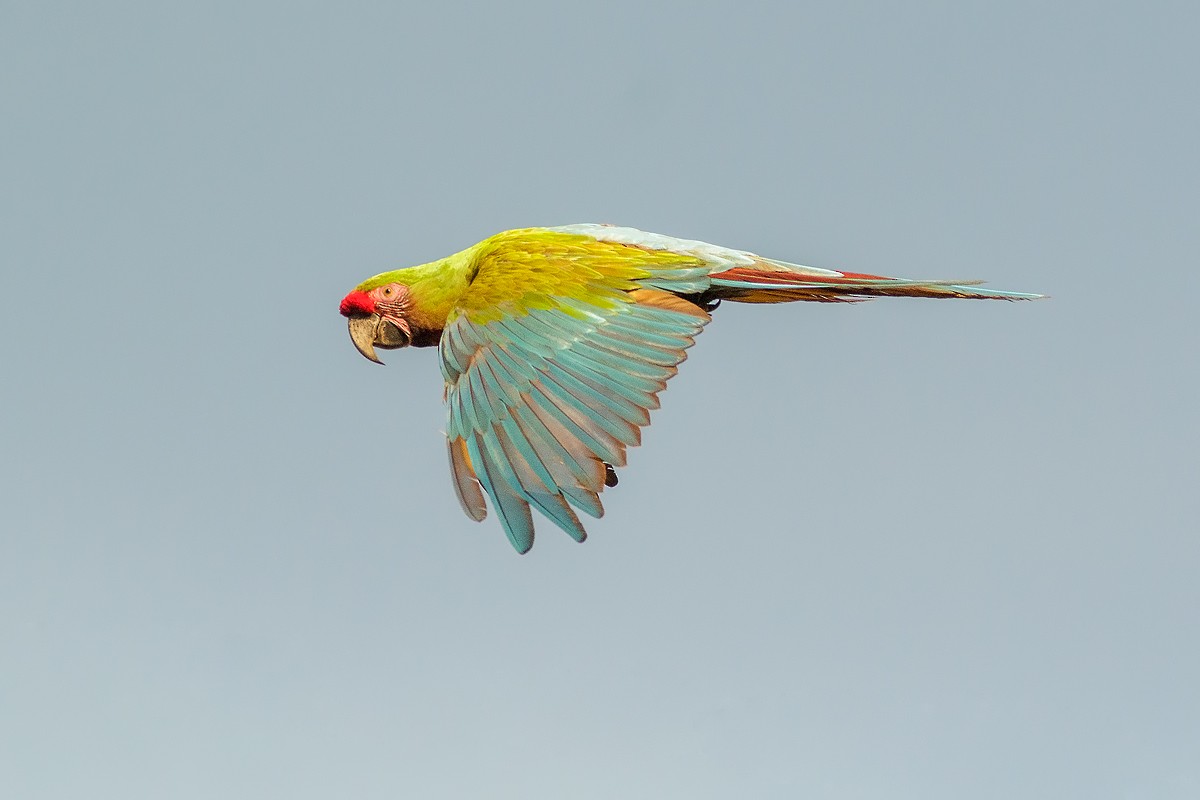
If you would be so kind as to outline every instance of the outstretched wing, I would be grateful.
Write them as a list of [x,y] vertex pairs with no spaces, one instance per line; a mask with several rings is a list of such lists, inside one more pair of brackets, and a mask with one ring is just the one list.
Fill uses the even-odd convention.
[[597,241],[593,237],[537,229],[505,233],[484,243],[477,258],[478,270],[461,304],[452,314],[439,342],[448,410],[448,448],[456,492],[466,513],[477,521],[487,515],[483,490],[491,497],[509,539],[518,552],[528,552],[534,539],[532,506],[580,542],[587,536],[574,509],[598,518],[604,512],[598,496],[605,486],[605,464],[624,466],[627,446],[636,446],[663,389],[710,316],[705,311],[671,292],[692,293],[708,287],[708,266],[697,256]]

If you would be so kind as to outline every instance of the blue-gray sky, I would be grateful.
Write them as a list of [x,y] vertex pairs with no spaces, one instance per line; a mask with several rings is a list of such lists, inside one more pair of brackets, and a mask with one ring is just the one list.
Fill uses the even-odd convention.
[[[0,9],[0,303],[0,496],[0,795],[16,798],[408,797],[587,798],[1192,798],[1200,795],[1200,634],[1196,293],[1200,172],[1195,11],[1190,3],[540,3],[4,3]],[[493,518],[477,526],[458,510],[446,472],[436,352],[396,351],[381,370],[354,353],[336,302],[364,276],[446,255],[502,228],[581,221],[621,223],[814,265],[916,277],[988,278],[995,287],[1053,294],[1037,304],[889,300],[855,306],[722,307],[688,360],[582,547],[543,522],[533,553],[516,557]]]

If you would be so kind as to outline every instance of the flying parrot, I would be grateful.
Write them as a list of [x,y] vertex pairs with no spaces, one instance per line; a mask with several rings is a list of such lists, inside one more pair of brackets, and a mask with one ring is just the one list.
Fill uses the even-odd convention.
[[523,555],[534,542],[533,507],[580,543],[587,537],[576,510],[597,518],[604,513],[598,494],[617,483],[614,468],[626,465],[626,448],[636,446],[658,398],[719,302],[770,303],[798,301],[851,302],[882,296],[1019,300],[1041,295],[984,289],[971,282],[912,280],[807,267],[701,242],[608,225],[579,224],[503,231],[445,259],[380,274],[363,281],[340,302],[353,344],[365,358],[381,364],[375,349],[438,346],[448,414],[446,433],[452,482],[464,512],[478,522],[486,517],[485,493],[490,497],[512,546]]

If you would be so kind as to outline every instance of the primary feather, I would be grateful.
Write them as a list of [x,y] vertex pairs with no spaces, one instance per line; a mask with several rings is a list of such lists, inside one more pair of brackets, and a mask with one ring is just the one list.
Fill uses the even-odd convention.
[[710,244],[613,226],[584,224],[505,231],[438,262],[380,274],[363,282],[341,302],[355,344],[366,357],[378,361],[374,348],[438,345],[448,413],[447,438],[453,485],[464,511],[477,522],[485,518],[487,493],[515,550],[524,554],[533,546],[532,507],[580,542],[587,537],[576,510],[597,518],[604,512],[599,498],[615,468],[626,464],[626,448],[636,446],[663,389],[720,300],[754,303],[858,301],[880,296],[950,297],[980,299],[1033,299],[1038,295],[984,289],[967,282],[909,280],[800,266]]

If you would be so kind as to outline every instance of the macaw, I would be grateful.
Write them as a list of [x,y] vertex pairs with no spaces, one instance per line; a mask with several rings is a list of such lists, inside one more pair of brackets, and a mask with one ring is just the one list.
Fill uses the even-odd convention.
[[802,266],[701,242],[608,225],[578,224],[504,231],[442,260],[372,276],[346,295],[339,306],[356,349],[369,360],[382,364],[375,350],[438,345],[448,413],[446,435],[453,486],[464,512],[478,522],[488,513],[484,493],[490,497],[511,544],[520,554],[529,551],[534,541],[532,506],[580,543],[587,537],[575,509],[597,518],[604,513],[598,494],[617,483],[614,468],[626,465],[626,448],[636,446],[662,391],[721,300],[749,303],[805,301],[850,302],[882,296],[1024,300],[1041,296],[981,288],[974,282],[911,280]]

